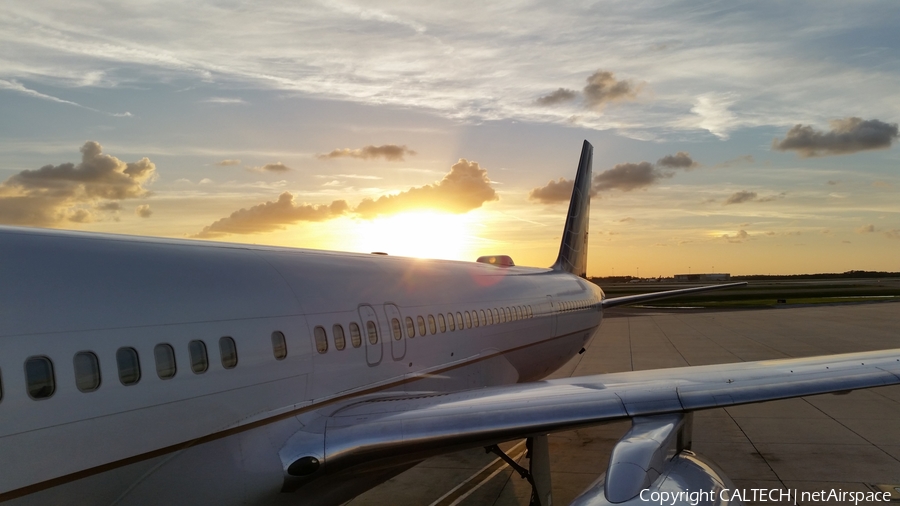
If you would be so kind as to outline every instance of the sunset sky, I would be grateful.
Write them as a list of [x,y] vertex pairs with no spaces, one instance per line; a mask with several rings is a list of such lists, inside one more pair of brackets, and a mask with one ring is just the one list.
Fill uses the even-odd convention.
[[896,2],[508,2],[485,6],[482,2],[251,2],[71,2],[9,2],[0,15],[0,224],[472,260],[483,254],[508,254],[520,265],[549,266],[555,258],[582,139],[595,145],[588,275],[668,276],[684,272],[777,273],[840,272],[853,269],[900,271],[900,152],[897,148],[900,113],[900,8]]

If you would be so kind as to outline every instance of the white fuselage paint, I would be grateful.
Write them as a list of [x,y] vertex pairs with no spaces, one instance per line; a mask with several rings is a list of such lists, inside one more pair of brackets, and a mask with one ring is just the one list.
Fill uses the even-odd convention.
[[[0,228],[0,302],[0,499],[13,504],[309,504],[330,499],[327,491],[280,493],[284,468],[277,452],[316,409],[377,390],[448,391],[537,380],[554,371],[584,347],[601,322],[601,289],[572,275],[541,269],[342,253]],[[36,400],[28,397],[24,361],[34,356],[47,357],[53,364],[56,387],[52,397]],[[87,350],[99,357],[102,385],[90,393],[76,389],[73,356]],[[121,347],[133,347],[140,356],[141,380],[127,387],[119,381],[115,354]],[[165,342],[175,349],[177,372],[172,379],[159,379],[154,360],[154,346]],[[187,343],[199,339],[205,342],[210,360],[207,372],[192,373]],[[238,366],[226,370],[220,361],[219,338],[230,335],[237,344]],[[463,329],[430,332],[428,317],[463,315]],[[518,307],[526,309],[518,319],[482,324],[479,313]],[[288,357],[276,361],[270,337],[275,330],[285,333]],[[316,325],[326,330],[328,350],[319,354],[313,336]],[[335,348],[333,325],[341,325],[347,342],[344,350]],[[369,343],[365,324],[371,319],[377,323],[378,344]],[[362,345],[353,347],[350,322],[360,325]],[[466,312],[479,314],[479,325],[465,326]],[[399,319],[402,337],[394,340],[391,318]],[[345,487],[368,488],[378,477]],[[419,335],[418,317],[426,319],[426,336]],[[406,317],[413,318],[415,338],[407,330]]]

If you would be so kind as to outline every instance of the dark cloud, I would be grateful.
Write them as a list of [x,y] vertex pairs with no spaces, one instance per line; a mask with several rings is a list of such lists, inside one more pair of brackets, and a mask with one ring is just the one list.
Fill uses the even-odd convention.
[[850,117],[831,121],[831,130],[826,132],[815,130],[812,126],[796,125],[789,130],[783,140],[775,139],[772,145],[773,149],[781,151],[796,151],[800,157],[812,157],[855,153],[860,151],[889,148],[898,137],[898,125],[885,123],[878,120],[865,120],[855,117]]
[[99,203],[99,201],[116,201],[147,196],[148,190],[143,186],[156,178],[155,166],[147,157],[132,163],[126,163],[112,156],[102,153],[102,148],[98,142],[88,141],[81,148],[82,160],[79,164],[67,163],[55,166],[47,165],[36,170],[25,170],[12,176],[0,185],[0,223],[17,225],[54,226],[66,221],[86,222],[94,219],[85,206],[112,206],[111,202]]
[[578,92],[576,91],[563,88],[560,88],[555,91],[547,95],[540,97],[535,101],[537,105],[544,106],[552,106],[561,103],[571,101],[578,97]]
[[768,202],[784,198],[786,196],[786,192],[782,192],[782,193],[774,195],[764,196],[766,197],[760,197],[755,200],[757,202]]
[[255,167],[250,170],[258,172],[268,172],[281,173],[290,171],[292,169],[280,162],[270,163],[259,167]]
[[628,217],[615,221],[622,223],[632,222],[636,221],[635,219],[630,217]]
[[477,162],[470,162],[465,159],[461,159],[452,166],[450,171],[439,183],[412,188],[399,194],[382,196],[377,199],[364,199],[353,211],[364,218],[372,218],[379,215],[392,214],[409,210],[422,209],[434,209],[457,213],[463,213],[480,207],[485,203],[499,199],[487,175],[487,171],[481,168]]
[[574,180],[568,180],[562,177],[555,181],[552,180],[545,186],[532,189],[529,193],[528,200],[535,200],[545,204],[567,202],[570,200],[574,186]]
[[825,184],[829,185],[834,186],[839,184],[841,182],[837,180],[830,180]]
[[661,179],[674,177],[674,172],[660,170],[648,162],[628,163],[619,164],[595,176],[593,180],[593,190],[598,192],[613,189],[618,189],[624,191],[629,191],[649,186]]
[[611,102],[628,100],[636,98],[638,90],[631,82],[623,80],[616,80],[612,72],[598,70],[586,79],[587,83],[583,90],[583,96],[588,107],[596,110],[602,109],[605,104]]
[[238,165],[242,162],[241,161],[240,159],[226,159],[215,163],[215,165],[220,166],[231,166]]
[[724,205],[737,204],[756,200],[757,196],[757,192],[745,191],[740,191],[731,195],[724,203]]
[[875,225],[870,224],[869,225],[865,225],[860,227],[856,229],[856,233],[861,234],[870,233],[874,233],[876,230],[874,226]]
[[694,161],[688,153],[679,151],[674,155],[667,155],[657,161],[657,165],[659,166],[678,169],[691,170],[700,165],[695,161]]
[[397,145],[389,144],[387,145],[376,146],[370,145],[356,149],[345,148],[341,149],[336,149],[327,154],[317,156],[321,159],[348,158],[356,158],[364,160],[382,158],[388,161],[404,161],[406,155],[416,155],[415,151],[409,149],[404,145],[401,146]]
[[275,202],[270,201],[248,208],[243,208],[234,212],[230,216],[221,219],[206,227],[193,237],[202,238],[208,238],[217,237],[228,234],[250,234],[283,229],[287,225],[302,221],[323,221],[340,216],[348,211],[349,207],[345,200],[337,200],[328,205],[295,205],[293,195],[289,192],[283,192]]
[[[586,78],[587,83],[580,93],[574,90],[561,87],[554,91],[535,100],[535,104],[539,106],[553,106],[578,99],[579,95],[583,98],[585,108],[600,111],[607,103],[635,99],[642,85],[635,85],[631,82],[626,80],[617,80],[612,72],[602,70],[598,70]],[[569,122],[577,122],[577,117],[573,116]]]
[[136,215],[142,218],[148,218],[152,215],[153,211],[150,209],[150,205],[146,204],[143,204],[136,207],[135,212]]

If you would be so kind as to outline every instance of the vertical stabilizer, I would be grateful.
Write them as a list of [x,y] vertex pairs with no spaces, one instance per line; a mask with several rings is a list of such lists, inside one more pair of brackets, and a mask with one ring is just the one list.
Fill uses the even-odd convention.
[[585,139],[575,180],[558,257],[552,268],[555,270],[572,273],[582,277],[586,277],[586,266],[588,239],[588,228],[592,179],[592,158],[593,146]]

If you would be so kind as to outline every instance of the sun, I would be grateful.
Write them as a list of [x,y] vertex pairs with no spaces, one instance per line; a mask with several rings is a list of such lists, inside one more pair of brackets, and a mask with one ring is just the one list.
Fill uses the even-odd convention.
[[479,240],[474,234],[478,220],[478,213],[453,214],[430,211],[410,212],[368,220],[356,220],[353,229],[353,239],[349,249],[362,252],[382,252],[398,256],[460,260],[474,260],[475,243]]

